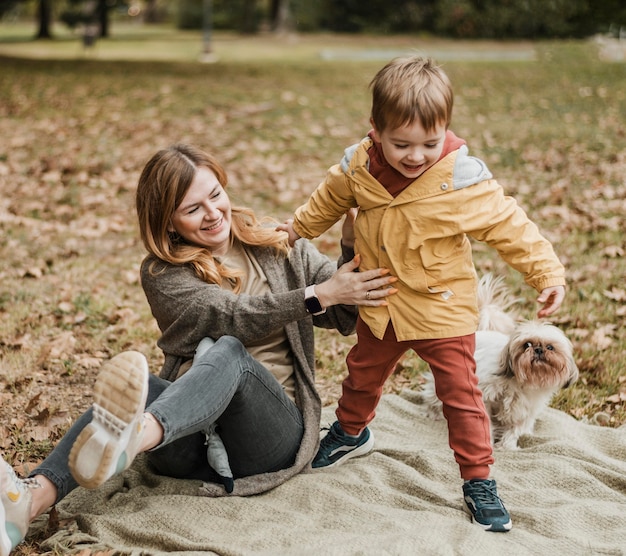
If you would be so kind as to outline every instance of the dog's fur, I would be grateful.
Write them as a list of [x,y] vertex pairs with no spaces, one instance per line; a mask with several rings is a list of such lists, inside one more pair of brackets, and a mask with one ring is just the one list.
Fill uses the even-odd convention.
[[[476,346],[475,355],[479,384],[491,423],[492,439],[494,446],[509,449],[518,449],[518,438],[523,434],[531,434],[538,415],[548,404],[557,391],[570,385],[578,379],[578,369],[574,360],[572,344],[560,329],[550,324],[539,321],[528,321],[517,323],[511,308],[518,300],[512,298],[500,279],[486,273],[478,284],[478,301],[480,313],[479,329],[476,334]],[[428,406],[428,414],[434,418],[442,418],[442,404],[436,397],[432,373],[428,373],[422,396],[423,400]]]

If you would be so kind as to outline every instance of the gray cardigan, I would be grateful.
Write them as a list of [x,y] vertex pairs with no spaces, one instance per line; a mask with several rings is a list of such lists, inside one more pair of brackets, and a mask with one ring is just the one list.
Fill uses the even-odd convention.
[[[307,240],[298,240],[287,258],[268,248],[250,248],[265,273],[271,292],[261,296],[239,295],[214,284],[208,284],[197,277],[189,267],[170,265],[149,254],[141,264],[141,282],[149,304],[162,334],[157,343],[166,356],[160,376],[168,380],[174,380],[182,363],[192,358],[199,341],[206,336],[216,339],[224,335],[235,336],[243,343],[266,336],[268,330],[283,326],[293,353],[296,388],[296,403],[302,413],[304,422],[304,435],[293,466],[276,472],[236,479],[233,495],[249,495],[261,493],[277,486],[298,473],[308,469],[318,447],[321,410],[321,401],[315,387],[314,366],[315,362],[313,325],[337,330],[344,335],[353,334],[357,315],[357,307],[340,305],[329,308],[323,315],[313,317],[305,310],[304,291],[306,286],[322,282],[331,277],[339,265],[353,256],[352,250],[345,248],[337,266],[323,255]],[[224,488],[219,484],[205,483],[200,490],[201,495],[220,496],[225,494]]]

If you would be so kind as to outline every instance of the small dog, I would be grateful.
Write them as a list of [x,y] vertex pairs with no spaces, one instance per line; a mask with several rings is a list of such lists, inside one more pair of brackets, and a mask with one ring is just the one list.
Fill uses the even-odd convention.
[[[517,324],[510,307],[519,300],[512,299],[501,278],[494,279],[491,274],[486,274],[480,281],[478,287],[478,302],[480,314],[479,329],[476,334],[476,344],[475,357],[480,387],[491,424],[493,446],[508,449],[518,449],[518,438],[523,434],[531,434],[538,415],[549,404],[552,397],[559,389],[567,387],[577,380],[579,371],[573,357],[573,348],[571,343],[560,329],[550,324],[538,321],[527,321]],[[442,404],[436,397],[432,373],[428,373],[422,397],[428,408],[429,416],[436,419],[442,418]]]

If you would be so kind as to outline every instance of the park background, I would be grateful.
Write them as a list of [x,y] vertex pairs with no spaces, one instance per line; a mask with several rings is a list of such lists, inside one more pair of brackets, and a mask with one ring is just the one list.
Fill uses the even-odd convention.
[[[177,140],[196,144],[216,154],[229,171],[231,200],[283,221],[300,205],[346,148],[368,132],[370,79],[385,62],[398,55],[421,53],[439,60],[454,83],[456,98],[451,128],[468,141],[472,155],[483,158],[507,192],[515,197],[554,245],[568,270],[568,296],[553,321],[571,338],[582,378],[554,399],[552,406],[598,426],[616,427],[626,423],[626,265],[624,261],[626,218],[626,49],[624,9],[621,2],[491,2],[305,2],[201,1],[108,3],[106,36],[101,36],[100,2],[1,1],[0,31],[0,449],[6,459],[24,474],[46,455],[74,418],[90,404],[92,384],[102,361],[127,348],[144,352],[157,373],[163,356],[155,345],[159,335],[137,279],[143,252],[135,224],[134,191],[141,167],[155,151]],[[335,403],[345,371],[344,358],[355,338],[317,331],[318,385],[325,404]],[[533,318],[536,294],[487,247],[474,243],[477,269],[503,276],[517,298],[520,316]],[[409,354],[387,386],[388,392],[420,388],[424,365]],[[338,254],[338,229],[315,241],[330,257]],[[36,540],[17,551],[22,554],[37,553]],[[44,13],[49,37],[40,37]]]

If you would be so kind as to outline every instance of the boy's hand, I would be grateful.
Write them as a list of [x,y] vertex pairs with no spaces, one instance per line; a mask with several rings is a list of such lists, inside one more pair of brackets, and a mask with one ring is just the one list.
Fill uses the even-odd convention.
[[346,247],[353,248],[355,243],[354,224],[358,212],[358,208],[351,208],[346,214],[342,227],[342,232],[341,243]]
[[276,228],[277,231],[283,231],[288,233],[288,238],[289,244],[292,248],[296,241],[301,237],[294,231],[293,226],[293,219],[287,219],[284,224],[279,224]]
[[564,286],[554,286],[543,289],[537,299],[537,302],[543,304],[543,307],[538,311],[537,315],[540,319],[546,317],[557,311],[561,305],[565,295],[565,290]]

